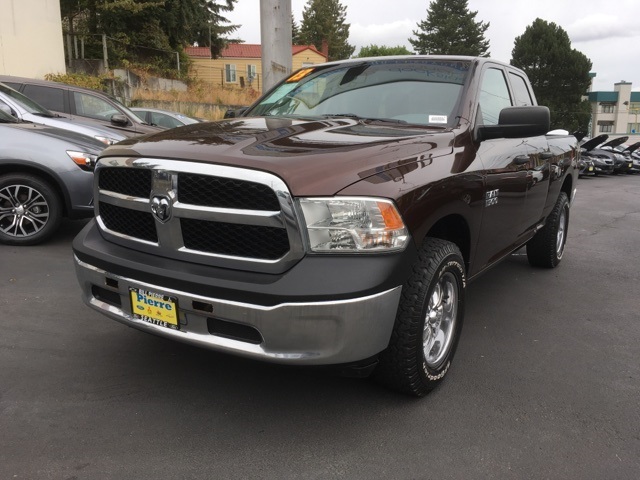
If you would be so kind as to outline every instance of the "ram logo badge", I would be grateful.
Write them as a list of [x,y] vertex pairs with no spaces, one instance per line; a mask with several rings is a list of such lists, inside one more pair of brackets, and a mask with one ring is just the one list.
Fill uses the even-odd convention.
[[166,223],[171,217],[171,208],[172,206],[171,201],[168,197],[162,196],[154,196],[151,201],[151,210],[155,218],[161,223]]

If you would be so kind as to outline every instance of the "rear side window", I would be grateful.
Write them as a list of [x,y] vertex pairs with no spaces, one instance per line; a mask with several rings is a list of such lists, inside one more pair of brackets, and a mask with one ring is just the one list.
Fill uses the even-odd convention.
[[64,91],[63,89],[34,85],[30,85],[26,84],[22,93],[39,104],[50,110],[61,112],[65,112],[64,99]]
[[509,76],[513,90],[515,103],[515,106],[532,106],[533,104],[531,96],[525,80],[520,76],[511,72],[510,71]]
[[5,82],[1,82],[4,84],[15,90],[20,91],[21,83],[11,82],[3,81]]

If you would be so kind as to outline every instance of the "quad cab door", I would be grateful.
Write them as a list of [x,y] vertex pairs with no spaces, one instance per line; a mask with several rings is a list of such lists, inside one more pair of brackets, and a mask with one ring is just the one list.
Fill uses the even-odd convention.
[[[549,184],[549,161],[551,157],[545,135],[534,137],[512,138],[502,138],[480,141],[477,154],[484,168],[485,185],[484,209],[474,271],[478,271],[511,252],[531,234],[543,213]],[[498,65],[485,67],[482,76],[479,100],[479,113],[475,119],[485,125],[497,125],[500,112],[504,107],[534,105],[525,79],[510,78],[512,74]],[[521,81],[516,88],[512,85]]]

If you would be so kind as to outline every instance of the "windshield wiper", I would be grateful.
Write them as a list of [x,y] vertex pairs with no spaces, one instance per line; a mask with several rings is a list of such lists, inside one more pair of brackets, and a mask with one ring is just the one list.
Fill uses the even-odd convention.
[[35,112],[32,114],[40,117],[49,118],[54,118],[54,115],[40,112]]
[[323,114],[322,117],[331,118],[341,117],[374,122],[396,123],[399,124],[406,124],[407,122],[403,120],[386,118],[362,117],[358,115],[351,113],[338,113],[336,114]]

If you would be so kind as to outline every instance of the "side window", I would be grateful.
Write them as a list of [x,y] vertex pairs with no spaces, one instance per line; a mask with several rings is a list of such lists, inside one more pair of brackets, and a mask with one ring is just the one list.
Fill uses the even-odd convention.
[[171,128],[177,127],[183,125],[179,121],[170,116],[163,114],[155,112],[151,112],[151,123],[158,126],[162,127]]
[[533,103],[526,81],[520,76],[509,71],[509,76],[513,90],[514,95],[515,99],[515,106],[532,106]]
[[79,92],[73,92],[73,96],[75,103],[77,115],[104,120],[110,120],[111,116],[120,112],[107,102],[96,96]]
[[26,84],[22,93],[47,109],[60,112],[65,112],[64,99],[64,90],[59,88],[54,88],[36,85],[32,85]]
[[484,125],[494,125],[498,124],[500,110],[506,107],[512,106],[512,104],[504,74],[501,69],[489,68],[484,73],[480,95],[480,106]]

